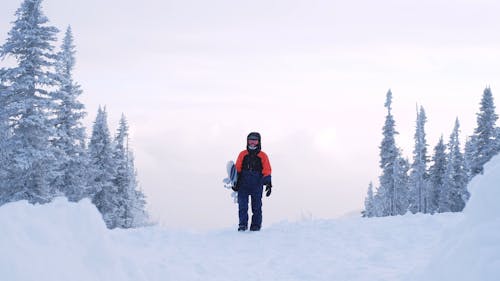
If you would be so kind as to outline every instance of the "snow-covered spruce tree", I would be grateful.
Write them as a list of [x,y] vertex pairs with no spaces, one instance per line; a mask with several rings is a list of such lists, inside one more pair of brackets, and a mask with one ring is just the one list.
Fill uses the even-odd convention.
[[413,162],[411,166],[410,179],[410,183],[409,210],[414,214],[418,212],[423,213],[428,213],[427,208],[428,202],[426,201],[427,197],[427,177],[428,179],[427,168],[428,159],[427,154],[427,147],[425,129],[426,117],[424,108],[421,106],[419,111],[417,107],[416,131],[414,137],[415,141],[415,145],[413,153]]
[[377,188],[373,198],[373,207],[374,207],[373,211],[373,215],[376,217],[386,216],[384,212],[385,212],[383,204],[384,201],[380,192],[380,187]]
[[362,212],[362,217],[371,217],[375,216],[374,196],[373,190],[373,186],[372,182],[370,182],[368,188],[367,195],[364,202],[365,209]]
[[4,70],[0,68],[0,206],[8,201],[7,195],[8,187],[6,184],[8,180],[8,176],[7,169],[9,164],[10,154],[10,148],[9,143],[11,135],[7,117],[5,113],[5,106],[7,101],[4,97],[4,94],[7,89],[2,80],[2,74]]
[[135,194],[134,200],[132,202],[130,210],[132,212],[131,219],[132,217],[131,223],[131,227],[135,228],[145,226],[151,224],[149,215],[146,210],[146,197],[142,190],[138,189],[137,174],[135,167],[134,160],[134,156],[132,152],[133,151],[129,151],[128,156],[129,163],[128,168],[129,168],[129,172],[132,176],[131,186],[134,194]]
[[474,157],[476,148],[476,138],[473,134],[472,136],[467,137],[465,145],[464,151],[465,169],[468,177],[468,181],[469,181],[473,178],[472,171],[472,166],[474,161]]
[[3,85],[2,94],[4,100],[2,106],[12,134],[9,143],[11,154],[6,172],[8,175],[5,184],[8,188],[5,194],[7,201],[15,201],[25,199],[32,203],[47,203],[56,195],[52,183],[55,177],[54,165],[55,161],[55,149],[50,142],[55,133],[51,117],[54,107],[54,101],[51,90],[55,87],[54,58],[52,42],[56,40],[57,28],[47,25],[48,19],[43,13],[41,7],[41,0],[25,0],[15,14],[16,18],[5,42],[0,48],[0,58],[13,57],[17,62],[16,66],[2,70]]
[[462,211],[470,196],[470,195],[467,189],[468,178],[466,174],[464,158],[460,150],[459,133],[459,122],[457,117],[454,129],[450,137],[450,140],[448,146],[449,153],[448,154],[446,171],[443,184],[443,188],[440,193],[439,204],[439,212],[458,212]]
[[113,160],[115,167],[115,172],[113,180],[113,186],[116,191],[113,195],[115,203],[116,201],[115,213],[113,216],[113,225],[116,227],[129,228],[131,224],[131,218],[130,207],[134,194],[129,190],[130,180],[131,180],[128,168],[127,154],[128,132],[128,127],[124,115],[122,115],[116,136],[114,141]]
[[427,195],[428,197],[427,201],[428,205],[427,211],[432,214],[439,211],[439,202],[440,194],[443,188],[444,181],[445,175],[447,168],[447,162],[446,147],[443,140],[443,137],[441,136],[438,143],[434,149],[434,154],[432,158],[432,164],[429,169],[429,191]]
[[484,164],[489,161],[492,157],[498,153],[500,149],[499,144],[500,141],[497,135],[497,130],[495,124],[499,116],[495,112],[495,107],[491,90],[488,86],[484,91],[480,105],[480,111],[477,115],[477,127],[475,128],[474,133],[470,140],[471,142],[467,147],[468,149],[467,154],[472,154],[471,159],[469,159],[470,178],[471,178],[478,174],[482,173]]
[[117,209],[121,206],[116,195],[119,192],[113,182],[116,171],[116,166],[113,157],[113,148],[107,121],[107,116],[106,109],[99,107],[92,133],[88,149],[89,159],[89,171],[91,176],[89,176],[89,191],[92,197],[92,201],[100,212],[108,228],[113,228],[117,227],[116,220]]
[[[393,166],[394,186],[395,186],[393,195],[394,199],[394,205],[395,215],[404,215],[408,211],[409,201],[409,180],[408,173],[410,166],[408,160],[403,158],[400,155],[396,160]],[[401,155],[401,152],[398,154]]]
[[395,122],[391,112],[392,96],[392,92],[389,90],[386,96],[385,106],[388,111],[383,129],[383,139],[380,148],[380,167],[382,170],[382,175],[379,177],[380,185],[377,191],[377,195],[379,199],[380,207],[382,211],[380,215],[385,216],[391,215],[391,216],[399,214],[396,205],[396,195],[402,196],[408,186],[398,186],[395,181],[394,165],[400,158],[400,152],[395,143],[395,136],[397,133],[395,130]]
[[87,179],[87,157],[85,145],[85,129],[82,124],[82,120],[85,116],[84,106],[78,99],[82,92],[80,86],[72,80],[72,73],[75,63],[75,47],[73,43],[73,37],[70,26],[66,31],[60,51],[57,55],[56,71],[58,84],[58,89],[54,95],[57,101],[54,113],[55,117],[54,123],[56,130],[56,136],[53,142],[59,153],[57,163],[58,175],[55,181],[55,188],[66,196],[71,201],[77,201],[90,195],[86,187]]
[[137,185],[136,174],[133,161],[134,161],[133,155],[128,146],[129,141],[128,132],[128,125],[125,116],[122,114],[115,140],[115,146],[113,156],[116,169],[116,173],[114,177],[113,183],[117,192],[115,196],[118,203],[114,217],[115,221],[114,225],[123,228],[130,228],[140,226],[146,224],[147,215],[145,209],[145,203],[144,196],[141,192],[137,190]]

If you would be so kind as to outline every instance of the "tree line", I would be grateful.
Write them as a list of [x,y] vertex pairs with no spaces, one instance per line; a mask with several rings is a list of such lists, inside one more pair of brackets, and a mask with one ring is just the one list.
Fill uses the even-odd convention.
[[383,129],[383,139],[380,146],[380,166],[382,173],[379,177],[379,186],[374,190],[373,182],[369,184],[362,217],[373,217],[402,215],[408,212],[414,213],[424,213],[459,212],[463,210],[470,196],[467,185],[474,176],[482,173],[484,164],[500,151],[500,128],[495,126],[498,116],[495,112],[495,106],[491,90],[488,86],[483,93],[477,118],[477,125],[472,135],[467,138],[463,151],[459,140],[460,124],[458,118],[446,144],[442,135],[434,148],[433,155],[429,157],[425,131],[426,115],[423,107],[417,108],[416,127],[414,138],[415,142],[412,162],[403,157],[401,150],[396,144],[395,137],[398,133],[395,128],[395,121],[391,112],[392,98],[392,91],[387,92],[385,105],[387,112]]
[[90,198],[102,215],[108,228],[128,228],[141,226],[148,223],[148,215],[145,209],[146,202],[144,194],[138,188],[133,154],[129,146],[128,124],[123,114],[116,134],[112,138],[108,128],[106,108],[99,107],[90,138],[87,142],[86,129],[81,122],[86,115],[84,106],[78,99],[82,92],[80,85],[73,80],[72,74],[75,64],[75,49],[71,27],[67,28],[59,50],[54,47],[59,30],[55,27],[48,24],[49,20],[42,12],[41,0],[24,0],[15,13],[16,18],[4,44],[0,46],[0,58],[4,61],[9,58],[14,61],[14,66],[0,68],[0,206],[9,202],[25,200],[33,204],[42,204],[51,202],[55,197],[65,196],[71,201],[78,201],[84,198]]

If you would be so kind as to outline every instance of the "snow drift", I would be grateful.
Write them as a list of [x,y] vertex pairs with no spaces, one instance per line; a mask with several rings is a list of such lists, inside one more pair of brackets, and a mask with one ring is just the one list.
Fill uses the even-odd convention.
[[500,222],[498,218],[500,191],[500,158],[496,157],[486,166],[484,175],[475,178],[470,187],[473,196],[463,214],[411,215],[373,219],[349,218],[334,220],[307,220],[293,223],[285,222],[265,228],[259,233],[238,233],[233,228],[211,232],[193,233],[174,231],[157,226],[133,230],[108,230],[96,208],[88,201],[70,203],[61,198],[51,204],[34,206],[23,202],[11,203],[0,207],[0,280],[16,281],[33,280],[149,280],[351,280],[497,280],[500,273]]
[[484,174],[476,176],[468,186],[472,196],[463,212],[464,219],[455,226],[450,226],[442,235],[441,242],[435,251],[427,269],[417,280],[443,280],[466,281],[472,280],[491,281],[500,280],[500,163],[500,156],[496,156],[484,166]]

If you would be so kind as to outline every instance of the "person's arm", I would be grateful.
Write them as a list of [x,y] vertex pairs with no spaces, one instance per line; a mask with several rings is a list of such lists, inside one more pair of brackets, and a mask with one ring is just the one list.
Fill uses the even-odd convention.
[[263,152],[262,151],[260,157],[261,155],[262,167],[263,167],[262,172],[264,178],[269,176],[270,178],[272,171],[272,170],[268,156]]

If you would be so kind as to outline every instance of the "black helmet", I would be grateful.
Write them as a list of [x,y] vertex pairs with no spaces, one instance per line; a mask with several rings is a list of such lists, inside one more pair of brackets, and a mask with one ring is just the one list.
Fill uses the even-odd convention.
[[261,139],[260,133],[256,132],[252,132],[247,136],[247,140],[258,140],[260,143]]
[[[249,151],[258,152],[256,153],[260,152],[261,148],[261,135],[257,132],[251,132],[247,137],[247,150]],[[248,140],[258,140],[257,148],[253,148],[253,149],[248,146]]]

